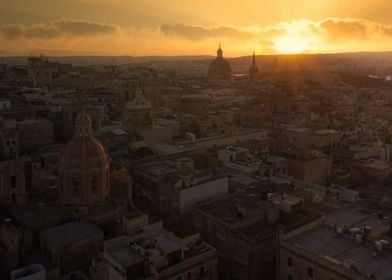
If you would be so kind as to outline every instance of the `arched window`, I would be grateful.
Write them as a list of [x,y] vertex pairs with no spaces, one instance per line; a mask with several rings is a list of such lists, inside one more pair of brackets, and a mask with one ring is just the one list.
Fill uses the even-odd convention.
[[73,196],[75,196],[79,194],[79,178],[77,177],[73,177],[72,180],[72,192]]
[[92,178],[91,176],[91,193],[95,194],[96,192],[97,194],[97,176],[93,176]]

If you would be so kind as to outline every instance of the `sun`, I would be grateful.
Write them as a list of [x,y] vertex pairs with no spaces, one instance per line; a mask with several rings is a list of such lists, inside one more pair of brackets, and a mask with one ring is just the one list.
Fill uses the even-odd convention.
[[288,35],[290,34],[279,37],[277,37],[273,42],[273,49],[274,49],[276,53],[283,54],[298,54],[303,53],[309,50],[310,41],[309,38],[307,38],[302,36]]

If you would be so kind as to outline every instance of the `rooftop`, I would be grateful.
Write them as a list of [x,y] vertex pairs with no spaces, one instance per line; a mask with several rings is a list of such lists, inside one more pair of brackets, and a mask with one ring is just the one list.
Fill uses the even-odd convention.
[[[140,235],[128,236],[120,236],[105,242],[105,257],[109,262],[122,270],[126,269],[131,266],[136,264],[145,263],[153,266],[155,271],[159,272],[179,263],[184,263],[186,261],[203,254],[215,254],[215,250],[210,246],[202,241],[198,234],[186,237],[182,239],[167,231],[162,228],[143,231]],[[149,270],[144,272],[151,275],[151,270]]]
[[[247,194],[237,193],[227,197],[200,204],[198,207],[199,210],[207,214],[214,219],[226,224],[228,227],[235,227],[234,234],[244,238],[247,242],[251,242],[270,234],[274,234],[279,226],[283,226],[284,230],[299,226],[316,218],[316,214],[302,210],[297,210],[290,213],[285,213],[279,210],[278,204],[273,202],[268,202],[262,199],[259,195],[252,193]],[[266,214],[271,211],[280,211],[279,218],[275,221],[267,221]],[[294,201],[293,196],[287,197],[287,199]],[[254,221],[249,223],[248,221]]]
[[378,229],[383,226],[383,221],[375,217],[351,210],[343,210],[328,216],[324,222],[306,231],[292,237],[287,241],[300,248],[334,263],[343,266],[350,264],[348,269],[358,274],[367,279],[374,274],[375,279],[382,280],[392,279],[392,251],[386,250],[381,254],[377,253],[377,257],[373,256],[376,251],[375,243],[370,241],[364,242],[359,242],[349,234],[344,234],[337,235],[335,228],[332,224],[337,224],[346,230],[352,228],[362,229],[364,225],[369,226],[373,229]]
[[41,232],[42,234],[48,241],[52,245],[59,248],[69,245],[73,242],[78,241],[89,238],[95,236],[102,236],[103,240],[103,232],[99,228],[94,225],[89,223],[79,222],[72,222],[47,229]]

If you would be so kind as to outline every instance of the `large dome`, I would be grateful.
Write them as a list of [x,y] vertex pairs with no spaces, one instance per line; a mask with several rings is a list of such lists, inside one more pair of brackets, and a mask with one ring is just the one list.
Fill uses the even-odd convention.
[[82,169],[86,169],[100,167],[107,164],[109,161],[109,157],[102,144],[96,139],[92,137],[78,139],[78,138],[72,139],[66,146],[63,152],[61,157],[60,166],[69,168]]
[[74,135],[72,140],[68,143],[62,153],[59,165],[59,174],[61,178],[61,184],[60,199],[65,204],[77,205],[79,206],[90,205],[102,202],[108,199],[110,191],[109,173],[110,167],[110,159],[103,145],[96,139],[95,139],[91,130],[91,118],[86,114],[82,113],[76,118]]
[[230,80],[232,75],[231,68],[230,64],[223,57],[223,52],[220,46],[217,52],[217,56],[211,63],[208,70],[208,79],[211,80]]

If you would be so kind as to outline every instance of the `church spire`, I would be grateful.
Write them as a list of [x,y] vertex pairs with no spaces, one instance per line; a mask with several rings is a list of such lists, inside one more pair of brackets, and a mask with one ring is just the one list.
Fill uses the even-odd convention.
[[255,52],[253,52],[252,61],[252,63],[249,69],[249,80],[252,82],[256,80],[257,79],[258,69],[257,65],[256,64],[256,57]]
[[252,67],[256,67],[256,60],[255,51],[253,51],[252,66]]
[[217,57],[223,57],[223,50],[221,49],[221,45],[219,42],[219,47],[217,51]]

